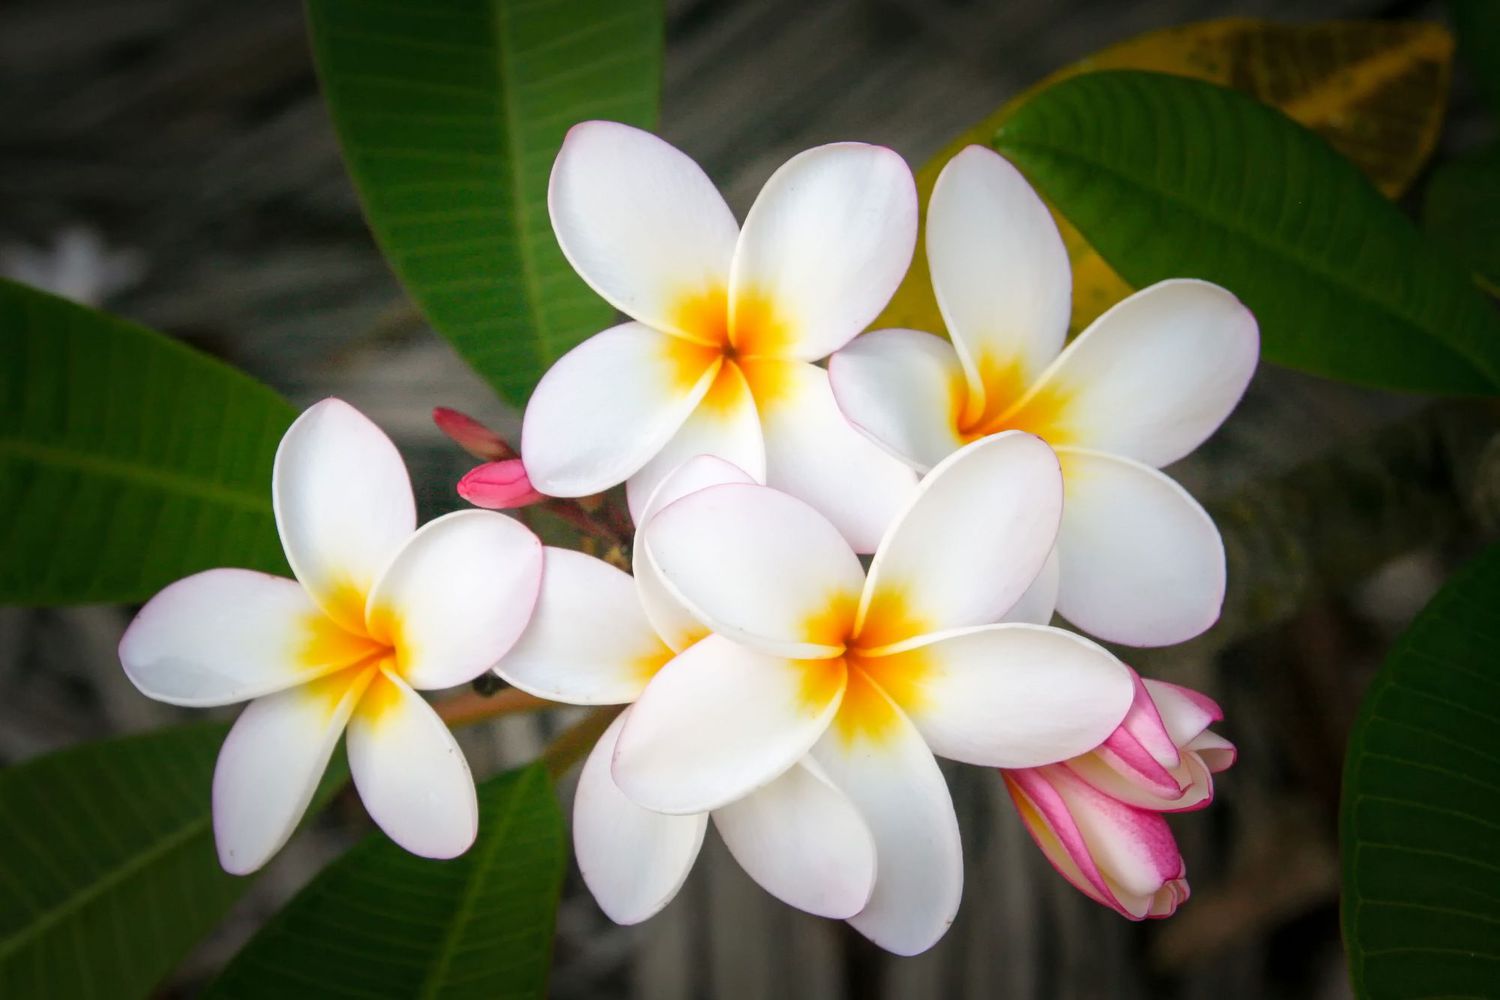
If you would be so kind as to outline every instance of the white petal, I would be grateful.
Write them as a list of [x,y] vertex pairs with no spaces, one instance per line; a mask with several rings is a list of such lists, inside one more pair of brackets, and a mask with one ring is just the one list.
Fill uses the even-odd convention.
[[1142,681],[1172,742],[1180,747],[1185,746],[1205,731],[1207,727],[1223,718],[1222,709],[1214,700],[1199,692],[1182,686],[1143,677]]
[[974,442],[945,460],[923,480],[916,499],[893,525],[874,557],[861,611],[860,646],[873,648],[952,628],[996,622],[1021,599],[1041,571],[1053,544],[1062,506],[1062,480],[1055,454],[1038,437],[1009,431]]
[[711,455],[699,455],[687,460],[664,479],[645,504],[633,542],[632,566],[642,607],[656,632],[671,649],[679,652],[709,633],[707,627],[670,591],[646,548],[643,526],[657,512],[677,499],[710,486],[731,483],[753,484],[757,481],[741,467]]
[[1228,291],[1204,281],[1177,278],[1145,288],[1112,307],[1075,340],[1040,381],[1039,391],[1063,401],[1060,433],[1054,443],[1120,454],[1157,468],[1187,455],[1218,428],[1241,398],[1255,369],[1259,351],[1258,327],[1253,314]]
[[1004,614],[1003,621],[1045,625],[1049,624],[1055,612],[1060,581],[1060,567],[1055,548],[1044,564],[1040,573],[1017,603]]
[[855,429],[837,408],[826,371],[803,361],[771,361],[747,366],[757,393],[770,384],[776,397],[759,404],[765,436],[767,484],[808,502],[832,522],[857,552],[872,553],[894,517],[906,507],[915,493],[917,477],[908,464],[886,452]]
[[816,915],[841,919],[851,917],[865,907],[873,890],[876,871],[875,841],[859,811],[849,797],[833,785],[809,757],[770,784],[712,813],[717,829],[737,861],[768,892],[792,906]]
[[847,728],[842,717],[819,742],[813,754],[831,780],[855,802],[874,836],[878,867],[874,891],[867,906],[848,922],[880,947],[900,955],[915,955],[933,946],[945,933],[956,915],[962,894],[963,868],[959,830],[948,789],[933,757],[914,726],[874,685],[851,678],[850,696],[856,696],[856,685],[861,689],[850,711],[881,716],[876,726],[869,717]]
[[804,755],[822,733],[839,706],[845,672],[841,661],[792,661],[755,652],[713,634],[677,656],[658,673],[631,710],[620,736],[613,767],[614,780],[621,791],[644,808],[677,815],[715,809],[771,782]]
[[637,323],[626,323],[597,334],[565,354],[542,377],[527,406],[522,427],[522,455],[529,479],[536,491],[553,496],[586,496],[614,486],[638,471],[670,441],[712,384],[719,362],[719,353]]
[[286,843],[307,808],[348,719],[377,669],[372,667],[347,671],[252,701],[239,716],[219,752],[213,779],[213,824],[220,863],[228,873],[242,875],[258,870]]
[[1025,388],[1062,348],[1071,310],[1071,270],[1064,245],[1048,210],[1021,174],[998,154],[978,146],[969,146],[943,167],[930,198],[925,241],[935,297],[969,379],[971,390],[991,412],[1015,400],[990,397],[1007,387]]
[[517,644],[494,666],[498,674],[520,689],[549,700],[582,705],[616,704],[634,701],[656,670],[670,657],[670,652],[647,620],[631,576],[595,557],[565,549],[547,547],[541,593],[531,620]]
[[674,816],[643,809],[618,791],[610,774],[611,762],[627,711],[614,720],[596,744],[580,771],[573,812],[573,838],[580,875],[606,915],[619,924],[636,924],[654,915],[673,899],[685,881],[700,850],[708,819],[707,813]]
[[839,655],[865,577],[858,559],[834,526],[807,504],[766,486],[727,484],[703,489],[666,506],[645,527],[648,551],[672,593],[713,631],[777,655],[805,658]]
[[952,345],[936,336],[912,330],[892,329],[873,331],[858,337],[829,359],[828,374],[837,405],[847,420],[873,441],[924,473],[965,443],[957,428],[968,394],[961,365]]
[[1060,564],[1059,613],[1076,626],[1104,640],[1138,646],[1162,646],[1184,641],[1204,632],[1217,619],[1225,592],[1225,555],[1218,529],[1201,506],[1174,481],[1154,469],[1121,457],[1074,449],[1061,449],[1066,485],[1066,503],[1057,545]]
[[[951,632],[902,653],[861,660],[881,685],[897,699],[936,755],[988,767],[1025,768],[1061,761],[1097,748],[1123,720],[1135,694],[1131,671],[1107,650],[1080,636],[1051,627],[1025,624],[1001,624]],[[899,674],[899,682],[885,683],[888,674]]]
[[633,318],[654,327],[683,333],[680,312],[685,298],[726,290],[738,232],[734,216],[703,170],[682,152],[650,133],[614,122],[588,121],[570,129],[551,171],[548,202],[553,228],[565,256],[581,276],[607,301]]
[[468,849],[477,835],[478,811],[475,788],[466,759],[446,725],[420,695],[394,675],[383,672],[372,680],[348,725],[347,748],[351,774],[367,811],[376,824],[402,848],[421,857],[454,858]]
[[663,480],[685,462],[699,455],[710,455],[724,460],[749,474],[753,481],[764,482],[766,458],[759,416],[743,375],[737,365],[723,365],[713,387],[666,445],[644,466],[627,480],[627,498],[632,517],[637,525],[644,524],[644,506]]
[[342,400],[330,398],[309,407],[289,428],[278,447],[273,468],[273,502],[281,542],[294,573],[325,612],[349,630],[363,630],[365,599],[382,569],[415,528],[415,506],[409,479],[399,453],[386,435],[367,418]]
[[731,337],[742,354],[817,360],[837,350],[869,324],[887,304],[910,264],[917,232],[917,197],[911,171],[899,155],[886,148],[856,143],[839,143],[813,148],[792,158],[769,179],[749,213],[734,256],[731,286]]
[[197,706],[232,704],[301,684],[366,657],[377,650],[365,637],[344,631],[318,608],[298,582],[247,570],[217,569],[195,574],[166,587],[141,609],[120,641],[119,655],[128,677],[145,695],[171,704]]
[[491,667],[511,647],[526,626],[536,602],[542,575],[542,547],[536,536],[514,519],[492,511],[464,510],[439,517],[412,535],[370,593],[367,615],[372,635],[389,641],[396,647],[399,674],[417,689],[440,689],[468,682]]

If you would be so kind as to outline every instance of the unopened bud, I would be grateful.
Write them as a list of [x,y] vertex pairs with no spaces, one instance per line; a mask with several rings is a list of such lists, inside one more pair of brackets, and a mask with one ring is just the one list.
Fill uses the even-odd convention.
[[534,490],[520,458],[489,462],[474,468],[458,482],[457,491],[460,496],[476,506],[491,509],[508,509],[528,506],[546,498]]
[[516,452],[499,434],[465,414],[447,407],[436,407],[432,414],[434,422],[442,432],[475,458],[489,462],[516,458]]

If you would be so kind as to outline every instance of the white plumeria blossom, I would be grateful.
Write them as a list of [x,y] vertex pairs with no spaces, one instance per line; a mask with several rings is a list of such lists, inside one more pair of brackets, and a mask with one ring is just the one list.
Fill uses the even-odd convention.
[[1071,272],[1062,240],[1044,204],[1016,169],[993,151],[971,145],[946,165],[934,187],[927,216],[926,247],[933,288],[952,342],[912,330],[884,330],[860,337],[829,360],[831,383],[842,412],[869,437],[922,471],[968,442],[1014,428],[1035,433],[1057,449],[1066,478],[1066,501],[1056,554],[1059,565],[1058,612],[1082,629],[1110,641],[1143,646],[1168,645],[1196,636],[1216,620],[1223,601],[1226,562],[1219,532],[1199,503],[1158,469],[1185,456],[1216,430],[1241,398],[1257,363],[1259,343],[1256,319],[1231,293],[1199,280],[1169,280],[1143,289],[1114,306],[1064,349],[1071,301]]
[[221,865],[239,875],[259,869],[286,842],[307,807],[341,734],[346,731],[351,776],[372,819],[400,846],[423,857],[448,858],[465,852],[477,834],[476,792],[465,757],[444,723],[416,691],[460,685],[487,671],[516,640],[530,617],[540,585],[542,546],[526,528],[502,514],[472,510],[448,514],[418,529],[408,474],[394,445],[374,424],[346,403],[330,398],[310,407],[289,427],[276,453],[272,485],[275,519],[295,581],[242,569],[211,569],[165,588],[141,610],[123,637],[119,652],[127,674],[142,692],[165,703],[213,707],[249,700],[220,751],[213,780],[213,822]]
[[522,453],[531,482],[540,493],[566,497],[594,494],[623,481],[638,524],[643,504],[666,475],[697,453],[713,454],[812,504],[839,527],[858,551],[869,552],[914,489],[914,473],[854,430],[838,411],[825,370],[814,363],[846,344],[880,313],[906,272],[916,243],[917,199],[910,169],[893,150],[859,143],[826,144],[794,156],[767,181],[742,228],[708,177],[690,158],[649,132],[597,120],[574,126],[556,158],[549,189],[549,210],[559,244],[579,276],[632,320],[594,336],[561,358],[540,381],[524,415]]
[[1016,431],[978,441],[938,464],[881,540],[868,572],[836,527],[807,503],[764,486],[736,483],[705,487],[663,506],[645,525],[646,562],[668,590],[711,633],[661,667],[619,724],[611,772],[618,791],[649,811],[685,815],[716,810],[775,784],[810,753],[828,779],[852,799],[873,834],[877,863],[874,891],[850,924],[887,950],[912,955],[935,944],[955,916],[962,891],[961,847],[951,799],[933,754],[985,766],[1014,768],[1066,759],[1096,747],[1124,717],[1134,694],[1130,670],[1084,637],[1041,625],[997,622],[1031,590],[1052,549],[1063,502],[1058,459],[1042,440]]
[[[821,916],[846,918],[862,910],[871,895],[876,874],[873,836],[852,800],[832,783],[813,760],[806,758],[760,789],[710,812],[669,815],[641,808],[615,786],[610,767],[628,708],[601,737],[581,770],[574,806],[573,836],[580,872],[604,912],[619,924],[635,924],[655,914],[675,897],[697,858],[710,817],[740,865],[769,892],[793,906]],[[708,630],[675,605],[641,552],[637,535],[637,579],[592,556],[561,549],[547,549],[541,596],[529,627],[495,671],[517,687],[549,700],[588,705],[629,703],[640,697],[663,666],[704,637]],[[727,462],[706,455],[691,459],[665,480],[645,506],[644,517],[681,496],[710,485],[753,482],[747,474]]]

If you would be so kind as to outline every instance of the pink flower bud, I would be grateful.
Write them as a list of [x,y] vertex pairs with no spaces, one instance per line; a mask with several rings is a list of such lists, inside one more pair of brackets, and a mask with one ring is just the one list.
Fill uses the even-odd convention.
[[1232,765],[1235,747],[1206,728],[1223,716],[1216,703],[1196,691],[1136,677],[1136,699],[1122,724],[1096,750],[1057,764],[1002,772],[1008,790],[1030,834],[1059,873],[1088,896],[1132,919],[1169,916],[1189,896],[1185,867],[1163,813],[1203,808],[1212,800],[1212,775]]
[[543,495],[534,490],[520,458],[489,462],[474,468],[458,482],[457,491],[460,496],[474,505],[490,509],[520,508],[546,499]]
[[434,422],[441,431],[471,455],[483,461],[497,461],[516,458],[516,452],[500,435],[467,415],[449,408],[436,407],[432,414]]

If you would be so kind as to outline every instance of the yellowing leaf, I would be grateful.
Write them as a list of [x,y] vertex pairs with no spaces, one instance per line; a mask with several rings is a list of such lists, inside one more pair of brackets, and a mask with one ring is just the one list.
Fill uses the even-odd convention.
[[[1394,198],[1408,187],[1432,152],[1440,129],[1451,74],[1453,39],[1441,25],[1417,22],[1328,22],[1304,25],[1282,25],[1252,19],[1228,18],[1155,31],[1122,42],[1051,74],[953,141],[916,174],[922,211],[943,164],[968,144],[988,145],[997,128],[1038,91],[1069,77],[1100,70],[1133,69],[1173,73],[1239,89],[1276,108],[1316,132],[1363,171],[1382,192]],[[1079,330],[1132,290],[1068,223],[1054,212],[1073,266],[1073,330]],[[943,330],[925,263],[917,261],[876,325]]]

